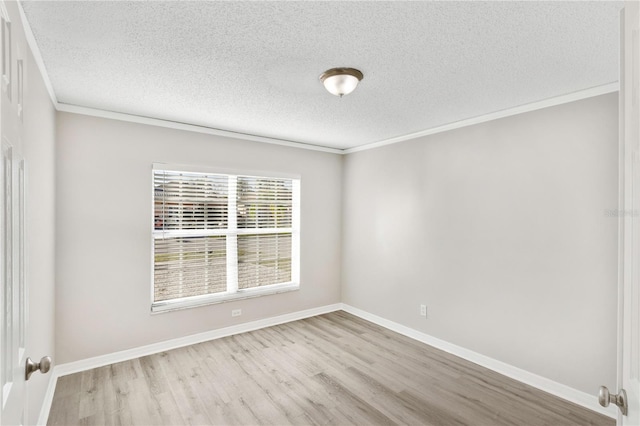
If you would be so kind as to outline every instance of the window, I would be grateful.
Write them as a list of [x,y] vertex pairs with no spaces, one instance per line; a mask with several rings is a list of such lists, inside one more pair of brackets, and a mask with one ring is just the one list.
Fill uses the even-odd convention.
[[239,174],[225,174],[175,170],[164,165],[154,165],[153,176],[154,203],[153,250],[154,257],[152,311],[161,311],[299,289],[299,216],[300,180],[291,178],[254,176]]

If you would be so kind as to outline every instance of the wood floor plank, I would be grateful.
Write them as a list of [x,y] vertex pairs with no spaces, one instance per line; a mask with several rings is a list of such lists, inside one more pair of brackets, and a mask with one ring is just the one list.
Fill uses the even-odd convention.
[[98,368],[86,371],[81,374],[81,383],[79,403],[79,417],[82,419],[87,417],[91,417],[99,413],[104,413],[104,388],[99,386],[101,373],[106,369],[103,369]]
[[250,378],[250,381],[243,386],[242,392],[244,397],[253,409],[254,414],[258,417],[260,421],[270,424],[284,424],[289,423],[292,418],[299,416],[303,412],[291,400],[286,393],[283,393],[276,382],[261,369],[259,363],[256,359],[257,346],[250,344],[247,340],[252,337],[244,335],[244,339],[231,339],[232,344],[244,344],[245,351],[239,350],[233,355],[233,359],[236,361],[243,372],[244,376]]
[[79,412],[79,405],[80,393],[77,392],[70,394],[59,393],[54,394],[54,401],[51,408],[47,424],[52,425],[62,425],[79,424],[80,419]]
[[184,366],[183,362],[188,358],[183,348],[172,351],[164,352],[159,355],[158,361],[169,385],[169,390],[175,399],[180,415],[186,424],[201,425],[211,423],[203,403],[198,394],[191,386],[192,380],[192,369],[190,365]]
[[484,426],[529,425],[590,425],[613,426],[615,421],[437,349],[391,331],[342,311],[332,313],[189,346],[66,376],[59,377],[48,421],[49,425],[374,425],[402,424],[417,425],[480,425]]
[[55,397],[61,398],[72,395],[79,392],[81,390],[82,382],[82,373],[78,373],[76,374],[68,375],[58,378],[57,385],[55,391]]
[[431,417],[424,415],[422,404],[417,404],[402,397],[402,394],[394,391],[383,383],[355,368],[352,367],[347,370],[347,375],[352,377],[357,381],[356,388],[361,389],[367,389],[369,393],[368,400],[374,401],[374,405],[382,412],[398,424],[428,424]]
[[334,394],[341,402],[337,408],[344,414],[348,416],[353,416],[354,420],[357,419],[358,424],[390,425],[395,423],[390,418],[386,416],[375,407],[373,406],[346,387],[342,385],[341,381],[324,373],[320,373],[313,378],[321,383]]

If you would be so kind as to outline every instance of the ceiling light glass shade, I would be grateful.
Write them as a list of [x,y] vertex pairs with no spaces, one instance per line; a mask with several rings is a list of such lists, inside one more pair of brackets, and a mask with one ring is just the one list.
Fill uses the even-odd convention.
[[334,95],[341,97],[354,91],[360,81],[363,77],[363,73],[358,70],[351,68],[334,68],[323,73],[320,78],[327,90]]

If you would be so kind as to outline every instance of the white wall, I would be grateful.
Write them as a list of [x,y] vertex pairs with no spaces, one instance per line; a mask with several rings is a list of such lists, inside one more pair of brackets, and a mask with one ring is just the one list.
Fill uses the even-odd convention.
[[[616,385],[617,219],[604,213],[617,208],[617,151],[618,141],[617,94],[609,94],[367,151],[347,155],[344,162],[342,296],[345,303],[501,361],[594,395],[600,384]],[[428,304],[428,320],[418,316],[420,302]]]
[[[25,186],[26,190],[25,235],[26,283],[29,295],[27,338],[27,355],[36,360],[46,355],[55,356],[55,255],[54,250],[55,228],[55,165],[54,161],[55,111],[32,53],[27,44],[16,2],[6,0],[5,4],[12,23],[12,65],[13,75],[12,100],[3,111],[3,134],[9,137],[17,152],[21,152],[25,162]],[[28,401],[27,424],[36,424],[51,376],[38,373],[32,375],[27,385]],[[17,113],[17,61],[20,57],[24,62],[24,99],[23,120],[19,119]]]
[[[65,363],[249,321],[343,301],[348,304],[587,393],[594,393],[600,384],[615,384],[616,324],[617,220],[605,213],[617,209],[617,94],[609,94],[341,157],[336,155],[67,113],[57,114],[56,166],[56,354],[58,363]],[[303,182],[302,239],[302,289],[295,292],[154,315],[149,313],[151,272],[151,164],[157,162],[301,173]],[[428,304],[428,320],[418,316],[418,303]],[[244,316],[231,319],[230,310],[241,307]]]
[[[340,302],[340,269],[341,173],[342,159],[339,155],[246,141],[67,113],[57,113],[57,163],[56,198],[57,202],[56,341],[58,363],[65,363],[249,321]],[[150,315],[152,201],[151,166],[153,162],[294,173],[301,175],[301,287],[299,291],[158,314]],[[231,309],[242,308],[242,317],[231,318]]]

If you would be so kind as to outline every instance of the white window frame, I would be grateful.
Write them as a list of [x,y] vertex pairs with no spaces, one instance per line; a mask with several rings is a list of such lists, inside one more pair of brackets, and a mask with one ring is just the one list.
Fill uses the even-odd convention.
[[[244,170],[183,165],[174,165],[162,163],[153,163],[150,175],[151,185],[151,212],[150,216],[151,242],[151,284],[150,293],[152,313],[158,313],[263,296],[299,290],[300,286],[300,242],[301,180],[299,175],[284,173],[250,170]],[[229,201],[228,228],[224,230],[213,231],[216,235],[227,235],[227,291],[218,293],[187,297],[162,301],[154,301],[155,282],[154,277],[155,256],[154,241],[161,232],[155,230],[155,214],[153,173],[159,170],[164,171],[226,175],[232,178],[242,176],[265,178],[283,178],[292,180],[292,199],[293,203],[291,228],[278,228],[279,232],[291,232],[292,245],[291,264],[291,281],[284,283],[246,289],[238,289],[237,235],[249,234],[273,233],[274,229],[237,229],[235,208],[236,202],[236,186],[230,185],[228,197]],[[212,235],[212,229],[201,233],[189,230],[180,232],[184,235]]]

